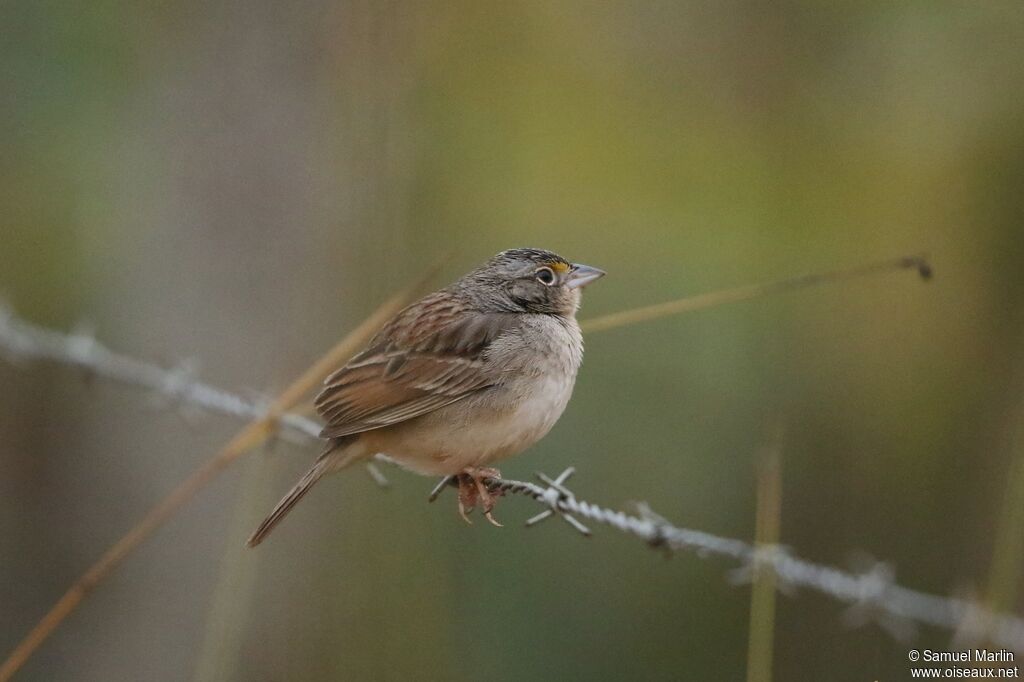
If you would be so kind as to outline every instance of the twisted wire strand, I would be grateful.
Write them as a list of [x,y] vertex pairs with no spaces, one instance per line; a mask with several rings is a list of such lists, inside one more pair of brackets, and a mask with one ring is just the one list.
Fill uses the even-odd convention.
[[[994,612],[971,600],[926,593],[898,585],[891,566],[879,562],[865,572],[856,573],[800,559],[782,545],[756,546],[744,541],[675,526],[641,504],[636,515],[579,499],[564,484],[574,471],[570,468],[553,480],[539,474],[543,484],[507,479],[487,479],[489,490],[533,499],[545,509],[527,525],[558,515],[583,534],[590,534],[579,518],[604,525],[639,538],[652,547],[670,551],[689,551],[701,558],[716,556],[736,562],[741,568],[735,572],[741,581],[755,580],[759,571],[773,570],[781,591],[805,587],[851,606],[847,614],[862,622],[874,621],[892,634],[907,633],[909,624],[923,624],[951,630],[962,640],[985,641],[1011,650],[1024,651],[1024,618]],[[0,307],[0,352],[12,361],[46,360],[79,368],[91,375],[148,390],[190,406],[244,420],[259,419],[267,414],[265,405],[198,380],[188,366],[171,369],[114,352],[83,331],[66,333],[31,324],[4,307]],[[283,432],[301,442],[319,441],[320,426],[314,421],[298,414],[283,414],[278,421]],[[391,462],[386,456],[377,456],[378,461]]]
[[[189,364],[185,363],[171,369],[114,352],[98,342],[92,334],[84,331],[65,333],[32,324],[18,317],[8,307],[0,306],[0,349],[10,360],[41,359],[76,367],[90,375],[152,391],[179,403],[244,420],[255,420],[267,415],[267,406],[256,400],[250,400],[198,380]],[[314,421],[297,414],[283,414],[278,421],[284,431],[300,440],[318,439],[321,427]]]

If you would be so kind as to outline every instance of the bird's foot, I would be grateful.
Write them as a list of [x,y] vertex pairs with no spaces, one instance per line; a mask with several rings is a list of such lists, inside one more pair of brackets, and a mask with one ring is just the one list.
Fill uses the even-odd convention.
[[501,491],[489,491],[484,479],[491,478],[500,478],[500,473],[497,469],[484,467],[468,467],[456,476],[458,488],[459,512],[462,518],[468,523],[472,523],[468,516],[476,507],[478,503],[482,506],[485,518],[495,526],[503,527],[493,516],[492,511],[496,502],[496,498],[502,495]]

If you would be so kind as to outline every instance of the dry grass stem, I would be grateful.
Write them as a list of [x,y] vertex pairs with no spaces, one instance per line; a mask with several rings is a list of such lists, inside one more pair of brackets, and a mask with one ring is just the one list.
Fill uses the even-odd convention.
[[752,587],[747,669],[747,682],[770,682],[772,677],[774,628],[777,577],[774,568],[770,563],[757,561],[757,551],[771,551],[779,545],[781,518],[781,490],[780,435],[774,444],[765,450],[758,477],[758,486],[755,534],[755,558],[752,565]]
[[627,310],[585,320],[580,324],[585,332],[593,333],[713,307],[724,304],[742,301],[777,293],[781,293],[903,269],[915,269],[925,281],[932,276],[932,268],[924,256],[907,256],[852,268],[812,274],[691,296],[667,302]]
[[0,682],[8,682],[40,646],[76,608],[86,596],[114,571],[126,557],[220,473],[245,453],[261,444],[276,431],[278,418],[314,389],[332,371],[362,347],[379,328],[410,301],[415,294],[438,271],[436,266],[424,278],[388,299],[357,327],[340,341],[283,391],[271,404],[265,416],[250,423],[232,438],[216,455],[201,466],[158,503],[133,527],[102,555],[70,588],[9,655],[0,668]]
[[[1021,567],[1024,556],[1024,397],[1010,412],[1006,428],[1005,445],[1010,455],[1010,468],[1006,477],[1006,485],[1002,507],[994,536],[992,564],[990,568],[986,599],[988,606],[993,609],[1012,609],[1016,606],[1022,579]],[[1018,390],[1024,383],[1019,380],[1014,385]]]

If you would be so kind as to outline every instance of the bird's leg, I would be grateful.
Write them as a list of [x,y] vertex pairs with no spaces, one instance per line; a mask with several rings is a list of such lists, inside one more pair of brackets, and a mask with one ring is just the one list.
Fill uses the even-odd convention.
[[498,527],[503,526],[491,515],[496,502],[496,497],[500,496],[502,492],[494,493],[488,490],[484,480],[488,478],[500,478],[500,473],[497,469],[482,467],[468,467],[457,476],[459,492],[459,513],[467,523],[471,523],[467,513],[474,511],[478,501],[482,504],[485,517],[489,522]]

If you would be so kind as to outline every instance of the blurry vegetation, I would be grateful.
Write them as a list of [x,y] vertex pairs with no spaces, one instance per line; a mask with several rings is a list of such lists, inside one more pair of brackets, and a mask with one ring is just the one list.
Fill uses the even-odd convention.
[[[1019,524],[1014,509],[1022,454],[1011,413],[1021,405],[1024,320],[1024,10],[1018,2],[954,3],[666,2],[348,3],[2,3],[0,22],[0,291],[30,319],[66,327],[88,318],[110,345],[166,363],[195,357],[214,383],[273,394],[387,297],[454,246],[447,279],[507,246],[539,245],[609,270],[610,276],[589,290],[581,318],[744,283],[928,251],[938,274],[929,287],[896,275],[760,300],[593,335],[571,408],[548,439],[502,468],[513,478],[577,465],[576,487],[616,506],[637,497],[680,524],[753,539],[758,454],[773,423],[786,423],[781,542],[818,561],[846,566],[854,549],[894,562],[900,583],[940,593],[972,590],[1021,612]],[[668,562],[609,532],[585,543],[555,524],[525,532],[514,523],[535,510],[505,501],[507,528],[465,527],[450,508],[423,503],[432,481],[400,476],[386,495],[358,472],[325,483],[264,548],[243,554],[241,512],[270,505],[312,455],[281,443],[216,483],[99,591],[25,670],[23,679],[239,679],[741,679],[746,669],[751,589],[728,584],[719,565],[680,557]],[[57,370],[0,365],[0,650],[12,647],[70,581],[156,499],[219,447],[236,426],[211,418],[192,425],[153,409],[146,397]],[[879,680],[906,675],[905,649],[875,629],[847,630],[833,603],[801,594],[775,602],[774,679]],[[924,631],[920,647],[945,648],[947,634]]]

